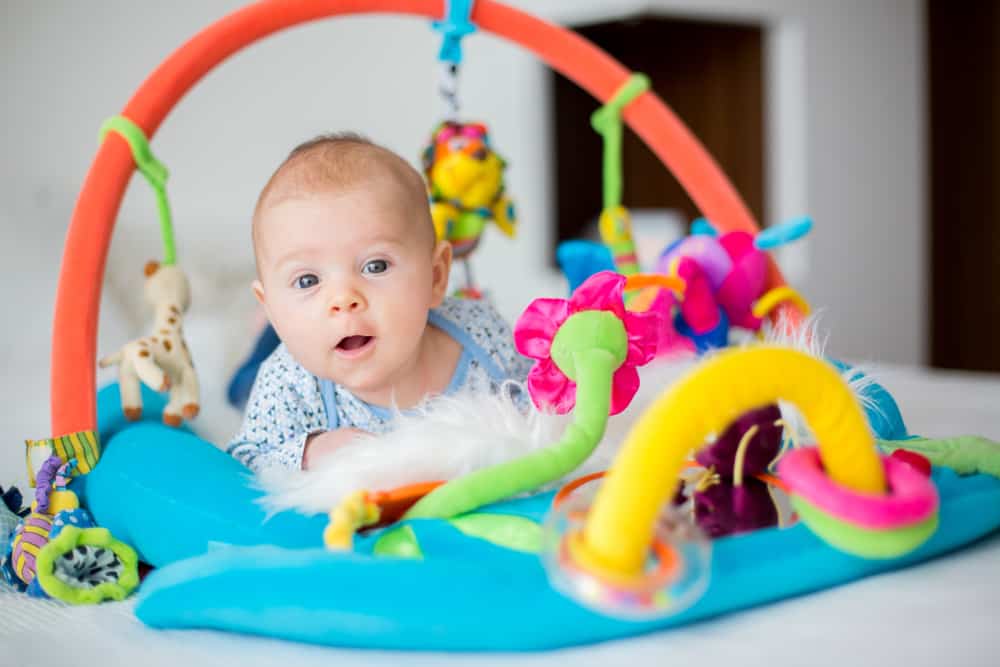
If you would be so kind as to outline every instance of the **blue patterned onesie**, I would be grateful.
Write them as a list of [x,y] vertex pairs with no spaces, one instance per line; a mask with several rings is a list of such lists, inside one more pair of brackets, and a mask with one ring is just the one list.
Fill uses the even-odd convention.
[[[393,410],[363,402],[348,390],[329,381],[312,375],[294,360],[282,343],[261,365],[248,401],[241,431],[228,443],[227,452],[254,471],[274,466],[301,469],[304,446],[308,435],[342,427],[352,427],[374,433],[381,433],[391,429]],[[461,390],[498,392],[503,382],[509,379],[524,383],[532,361],[515,351],[511,330],[491,305],[483,301],[447,298],[441,307],[430,311],[428,321],[449,335],[461,345],[462,353],[445,395]]]

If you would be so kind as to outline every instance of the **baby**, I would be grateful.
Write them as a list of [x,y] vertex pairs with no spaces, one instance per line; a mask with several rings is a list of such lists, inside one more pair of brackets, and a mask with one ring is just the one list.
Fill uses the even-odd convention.
[[449,243],[436,240],[423,178],[401,157],[354,134],[322,136],[295,148],[269,180],[258,199],[253,218],[253,237],[258,277],[252,288],[282,342],[261,366],[248,402],[242,428],[226,450],[254,471],[273,466],[306,468],[363,432],[378,433],[390,429],[394,410],[412,408],[428,397],[464,389],[497,392],[505,380],[525,381],[531,362],[514,350],[510,328],[487,302],[446,298],[452,254]]

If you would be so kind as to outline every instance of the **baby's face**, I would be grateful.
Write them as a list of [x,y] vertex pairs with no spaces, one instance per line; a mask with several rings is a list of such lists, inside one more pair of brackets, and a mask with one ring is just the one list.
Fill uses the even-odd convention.
[[275,329],[293,356],[310,372],[358,392],[381,392],[415,368],[430,309],[440,304],[446,289],[450,255],[444,244],[434,244],[431,227],[399,197],[369,186],[360,186],[346,191],[308,195],[285,200],[258,213],[257,246],[260,280],[253,286]]

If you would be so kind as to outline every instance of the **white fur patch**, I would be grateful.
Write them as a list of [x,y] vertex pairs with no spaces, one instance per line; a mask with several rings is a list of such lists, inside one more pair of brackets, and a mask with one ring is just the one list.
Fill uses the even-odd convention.
[[[770,329],[765,332],[765,342],[795,349],[825,361],[825,350],[828,336],[819,332],[819,313],[806,317],[794,330],[786,325],[783,317]],[[870,369],[858,366],[854,366],[840,373],[841,377],[855,396],[862,408],[880,412],[877,402],[867,395],[867,388],[877,383]],[[814,439],[811,430],[799,410],[790,403],[783,401],[779,401],[782,417],[786,424],[786,431],[796,443],[808,443]]]
[[[454,479],[474,471],[515,459],[555,443],[572,417],[540,413],[533,409],[523,414],[505,390],[500,396],[466,393],[436,398],[409,414],[397,414],[393,431],[380,435],[362,436],[323,459],[317,467],[308,471],[273,470],[263,471],[258,476],[259,484],[268,493],[261,501],[268,510],[277,511],[292,508],[308,513],[327,512],[345,496],[357,490],[379,491],[420,482]],[[573,476],[605,468],[611,453],[601,446]]]

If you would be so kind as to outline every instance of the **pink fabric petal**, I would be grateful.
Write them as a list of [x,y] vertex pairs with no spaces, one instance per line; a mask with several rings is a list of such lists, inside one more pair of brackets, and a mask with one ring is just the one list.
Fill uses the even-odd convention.
[[752,315],[752,305],[756,298],[760,295],[759,291],[755,293],[751,285],[741,274],[735,272],[726,279],[716,295],[720,305],[726,312],[730,321],[730,325],[755,330],[760,328],[761,320]]
[[611,401],[609,415],[614,415],[620,413],[626,409],[639,388],[639,376],[635,367],[627,364],[620,367],[613,375]]
[[676,299],[671,291],[662,288],[649,306],[649,311],[661,313],[661,321],[656,352],[657,356],[685,356],[695,351],[695,346],[691,340],[677,332],[673,322],[673,309]]
[[678,302],[672,291],[668,289],[659,289],[656,295],[649,306],[648,311],[654,311],[662,313],[669,318],[672,313],[672,307]]
[[758,251],[747,254],[738,262],[734,264],[733,270],[732,274],[740,275],[744,281],[748,284],[750,291],[758,295],[763,293],[766,283],[767,261],[767,257],[763,252]]
[[612,271],[602,271],[593,275],[577,287],[570,299],[570,305],[571,313],[586,310],[604,310],[613,312],[621,318],[624,314],[623,291],[625,280],[624,276]]
[[564,414],[570,411],[575,405],[576,384],[566,377],[550,359],[537,361],[527,376],[527,387],[534,403],[541,410],[552,410],[559,414]]
[[725,233],[719,238],[719,242],[735,264],[748,254],[761,252],[754,245],[754,236],[747,232],[739,231]]
[[568,301],[564,299],[544,298],[539,298],[530,303],[516,323],[513,332],[515,346],[520,353],[528,357],[540,360],[548,358],[552,341],[559,327],[568,317],[570,313]]
[[678,275],[685,280],[686,285],[683,300],[680,306],[684,318],[694,332],[698,334],[704,334],[718,326],[719,320],[718,308],[713,294],[712,287],[706,275],[698,263],[687,257],[683,257],[680,262],[678,269]]
[[662,328],[668,325],[663,313],[653,309],[642,312],[625,311],[624,322],[628,338],[628,353],[624,363],[633,366],[642,366],[653,360],[657,354]]

